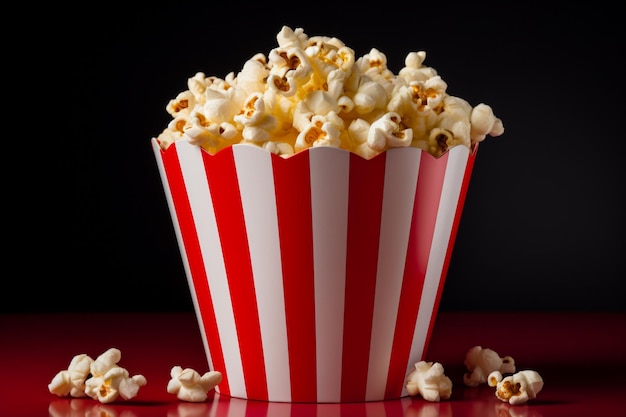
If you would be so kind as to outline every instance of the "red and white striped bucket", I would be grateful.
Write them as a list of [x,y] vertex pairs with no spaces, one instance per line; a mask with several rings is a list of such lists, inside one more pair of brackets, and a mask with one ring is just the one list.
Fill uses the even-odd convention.
[[251,145],[235,145],[212,155],[185,141],[176,142],[163,152],[154,138],[153,146],[183,260],[210,368],[222,372],[223,380],[216,389],[221,394],[238,398],[283,402],[350,402],[375,401],[406,396],[405,379],[417,361],[424,359],[432,330],[476,153],[458,145],[438,159],[414,147],[389,150],[369,160],[339,148],[316,146],[285,159]]

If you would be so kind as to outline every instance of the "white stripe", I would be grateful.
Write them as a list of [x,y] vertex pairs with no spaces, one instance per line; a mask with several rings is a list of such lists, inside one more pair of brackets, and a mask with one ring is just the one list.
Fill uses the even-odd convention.
[[[298,414],[294,412],[292,414],[292,404],[288,402],[267,402],[266,405],[267,408],[263,414],[264,415],[270,417],[291,417]],[[303,406],[306,408],[312,406],[307,404]],[[260,412],[261,408],[258,409]],[[253,415],[249,413],[248,415]],[[260,413],[255,415],[262,414]]]
[[372,401],[364,404],[365,408],[365,417],[375,417],[388,416],[385,408],[385,402],[381,401]]
[[166,173],[159,144],[156,139],[152,139],[152,145],[160,175],[163,184],[165,195],[173,224],[178,245],[181,255],[181,257],[194,307],[195,313],[202,339],[209,366],[211,370],[215,369],[213,365],[205,329],[202,323],[197,295],[194,287],[187,255],[184,246],[180,227]]
[[[464,146],[456,146],[449,151],[448,159],[442,189],[441,197],[435,225],[433,238],[426,271],[424,286],[418,312],[416,327],[411,348],[409,362],[407,366],[407,374],[413,367],[415,362],[421,360],[424,350],[426,339],[441,276],[458,202],[469,155],[469,149]],[[406,390],[403,388],[403,395],[407,395]]]
[[[405,396],[406,397],[402,397],[399,401],[400,401],[402,405],[403,415],[410,415],[407,411],[411,405],[413,401],[413,399],[409,397]],[[423,408],[420,409],[425,409],[430,405],[426,404],[425,403]],[[435,409],[438,410],[438,407]]]
[[349,174],[349,152],[337,149],[318,147],[309,150],[310,164],[314,270],[316,335],[317,393],[317,402],[340,402],[343,335],[347,229]]
[[221,245],[218,232],[212,200],[210,195],[200,148],[180,140],[176,145],[198,237],[212,299],[226,367],[231,395],[246,397],[246,390],[238,340]]
[[[347,410],[356,409],[360,412],[360,408],[361,404],[344,403],[342,404],[318,403],[315,408],[316,412],[314,415],[316,417],[338,417],[355,416],[359,414],[350,414]],[[269,413],[267,417],[270,417]]]
[[[220,400],[220,394],[216,392],[211,400],[206,402],[207,405],[209,409],[209,414],[205,417],[220,417],[218,416],[217,415],[217,411],[219,406]],[[180,404],[178,405],[182,407],[185,404]]]
[[406,259],[421,150],[415,148],[387,150],[386,158],[383,198],[374,305],[366,395],[366,401],[377,400],[384,398],[398,310]]
[[235,161],[247,234],[258,309],[268,391],[268,398],[277,401],[291,401],[289,360],[280,246],[274,183],[271,154],[263,149],[247,145],[233,147]]
[[227,409],[226,413],[220,413],[220,416],[233,417],[237,417],[246,416],[250,414],[250,410],[248,410],[248,401],[244,399],[240,398],[229,398],[225,397],[221,399],[222,404],[227,404]]

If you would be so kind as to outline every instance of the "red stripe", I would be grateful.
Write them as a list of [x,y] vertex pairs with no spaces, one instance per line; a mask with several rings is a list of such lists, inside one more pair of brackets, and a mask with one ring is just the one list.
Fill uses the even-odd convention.
[[[346,417],[364,417],[374,415],[367,408],[372,406],[370,402],[353,402],[349,403],[343,403],[338,405],[336,404],[318,404],[316,417],[325,417],[329,416]],[[329,406],[329,411],[324,409],[325,406]]]
[[310,173],[308,152],[303,152],[286,159],[272,154],[282,266],[289,356],[291,384],[291,401],[312,402],[317,401],[316,390],[316,343],[315,320],[314,277],[311,194],[309,177]]
[[386,154],[381,154],[367,161],[355,154],[350,154],[349,192],[348,209],[346,276],[341,395],[341,401],[361,401],[365,399],[375,291],[384,179]]
[[[462,182],[459,198],[451,231],[450,240],[448,245],[443,267],[442,273],[435,301],[434,312],[430,322],[425,345],[427,349],[429,344],[436,317],[436,313],[439,307],[440,301],[444,286],[457,233],[461,216],[465,201],[477,152],[478,144],[476,144],[469,156],[465,170],[464,176]],[[426,354],[426,350],[425,348],[424,357]]]
[[243,210],[232,148],[227,148],[213,156],[205,152],[202,153],[209,183],[224,260],[239,344],[247,395],[250,399],[267,399],[267,386],[263,350],[252,269]]
[[219,386],[220,392],[227,395],[230,393],[226,368],[218,330],[214,312],[214,308],[198,239],[184,180],[178,158],[176,146],[170,146],[166,152],[160,151],[160,156],[162,160],[170,190],[184,247],[185,256],[188,262],[191,276],[199,308],[199,312],[210,349],[210,354],[214,370],[222,371],[222,381]]
[[393,398],[400,397],[403,388],[415,326],[427,268],[439,205],[448,153],[437,159],[423,151],[421,157],[408,245],[406,262],[397,317],[396,325],[385,394],[385,398]]

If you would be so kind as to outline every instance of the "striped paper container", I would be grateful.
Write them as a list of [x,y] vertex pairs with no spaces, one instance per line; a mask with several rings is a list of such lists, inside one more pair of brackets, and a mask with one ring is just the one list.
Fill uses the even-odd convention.
[[333,403],[374,401],[406,397],[405,380],[417,361],[424,359],[432,330],[476,153],[457,145],[438,159],[416,148],[391,149],[369,160],[337,148],[316,146],[285,159],[251,145],[234,145],[213,155],[185,141],[176,142],[163,152],[154,138],[152,143],[182,257],[210,368],[222,372],[223,379],[216,389],[220,394],[238,398],[269,401]]

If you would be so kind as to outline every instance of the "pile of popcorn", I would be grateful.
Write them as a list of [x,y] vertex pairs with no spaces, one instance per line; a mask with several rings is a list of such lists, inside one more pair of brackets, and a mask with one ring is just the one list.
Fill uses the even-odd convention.
[[447,85],[434,68],[423,65],[425,52],[410,52],[405,59],[405,65],[396,75],[388,68],[385,54],[374,48],[357,60],[354,50],[335,37],[309,36],[300,27],[294,30],[284,25],[277,36],[278,46],[265,55],[259,52],[248,60],[237,74],[231,72],[224,79],[198,72],[187,82],[188,88],[167,103],[166,110],[173,118],[156,139],[164,151],[175,141],[184,139],[203,148],[211,154],[234,144],[246,144],[258,146],[284,157],[314,146],[332,146],[348,150],[368,159],[390,148],[411,146],[419,148],[437,157],[456,145],[472,146],[490,136],[500,136],[504,131],[502,121],[495,116],[491,107],[482,103],[473,107],[466,100],[447,94]]
[[[48,385],[50,393],[60,396],[84,397],[88,396],[103,403],[114,402],[119,396],[127,400],[135,397],[142,386],[147,384],[146,378],[142,375],[129,376],[128,371],[118,365],[121,355],[120,349],[110,348],[94,360],[86,354],[76,355],[71,361],[67,370],[59,371]],[[543,387],[543,378],[535,370],[524,370],[516,373],[515,362],[511,356],[500,357],[495,351],[474,345],[467,353],[464,363],[468,371],[463,377],[464,384],[472,388],[485,383],[496,388],[495,394],[497,398],[512,405],[523,404],[536,397]],[[408,374],[405,387],[410,396],[421,396],[425,401],[435,402],[451,398],[453,384],[450,378],[446,376],[443,366],[437,362],[419,361],[414,365],[414,369]],[[179,400],[189,402],[204,402],[208,397],[207,393],[216,387],[222,380],[222,374],[217,371],[210,371],[200,375],[195,369],[173,366],[170,372],[170,379],[166,388],[167,392],[176,395]]]
[[69,365],[68,369],[58,372],[48,386],[50,392],[59,396],[83,397],[88,396],[103,403],[113,402],[119,396],[125,399],[131,399],[135,397],[142,386],[146,385],[147,381],[143,375],[137,375],[130,377],[129,372],[118,364],[121,358],[121,351],[116,348],[111,348],[98,356],[95,360],[86,354],[81,354],[74,356]]
[[[475,346],[468,350],[464,363],[468,371],[463,377],[464,384],[469,387],[476,387],[486,382],[490,387],[496,387],[495,396],[502,401],[514,405],[523,404],[532,399],[536,398],[537,394],[542,390],[544,382],[539,373],[533,370],[523,370],[516,373],[515,361],[509,356],[501,357],[491,349]],[[445,374],[443,366],[437,362],[421,361],[415,364],[415,369],[407,375],[406,390],[410,396],[420,395],[423,399],[433,402],[438,402],[442,399],[449,399],[452,392],[452,381]],[[503,374],[510,374],[504,378]]]
[[[147,384],[146,378],[142,375],[130,376],[127,370],[118,365],[121,358],[121,351],[116,348],[110,348],[99,356],[95,360],[86,354],[80,354],[73,357],[67,369],[57,373],[48,385],[49,392],[61,397],[69,396],[78,398],[87,396],[102,403],[111,403],[119,397],[125,400],[134,399],[141,387]],[[208,371],[203,376],[193,369],[174,366],[170,372],[171,378],[167,386],[167,392],[176,395],[179,400],[190,402],[201,402],[207,400],[207,393],[223,380],[221,373],[216,371]]]

